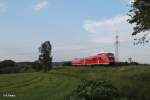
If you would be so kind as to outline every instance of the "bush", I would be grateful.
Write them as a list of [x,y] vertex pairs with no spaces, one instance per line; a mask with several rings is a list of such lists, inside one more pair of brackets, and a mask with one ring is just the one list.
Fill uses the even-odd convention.
[[65,63],[64,61],[62,65],[65,66],[71,66],[72,65],[71,61],[65,61]]
[[0,64],[0,68],[11,67],[9,66],[14,67],[15,66],[15,62],[11,60],[3,60],[5,61],[1,61]]
[[32,69],[34,69],[36,71],[41,71],[43,68],[41,64],[37,61],[36,61],[32,63]]
[[18,67],[17,67],[15,62],[11,60],[3,60],[5,61],[1,61],[0,64],[0,74],[9,73],[14,73],[18,72],[19,68],[18,70]]
[[84,80],[83,83],[82,81],[80,85],[79,83],[79,85],[73,92],[72,97],[77,99],[78,100],[117,100],[117,99],[119,96],[119,94],[116,88],[112,85],[110,81],[102,80]]

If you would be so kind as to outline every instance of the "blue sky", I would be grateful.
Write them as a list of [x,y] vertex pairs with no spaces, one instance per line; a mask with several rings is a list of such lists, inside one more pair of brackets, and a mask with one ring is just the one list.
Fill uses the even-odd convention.
[[120,55],[120,60],[126,61],[130,57],[134,58],[132,60],[149,63],[150,56],[149,51],[150,47],[148,45],[142,46],[133,46],[133,39],[131,36],[132,30],[132,26],[125,21],[129,18],[127,14],[130,8],[130,0],[0,0],[0,56],[0,60],[8,59],[12,59],[16,61],[33,61],[38,59],[38,48],[42,42],[48,40],[52,43],[53,49],[53,55],[54,61],[70,60],[77,57],[83,57],[91,55],[102,52],[114,52],[114,39],[117,31],[120,37],[120,49],[119,47]]

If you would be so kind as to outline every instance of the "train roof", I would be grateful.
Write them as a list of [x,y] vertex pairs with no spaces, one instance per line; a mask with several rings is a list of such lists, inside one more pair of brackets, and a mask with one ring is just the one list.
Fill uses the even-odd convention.
[[106,54],[114,54],[112,53],[100,53],[97,55]]

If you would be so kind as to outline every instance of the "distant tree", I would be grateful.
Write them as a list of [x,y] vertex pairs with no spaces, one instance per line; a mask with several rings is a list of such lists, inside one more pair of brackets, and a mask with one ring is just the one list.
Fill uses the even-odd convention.
[[39,49],[40,55],[39,56],[39,60],[40,62],[43,66],[45,72],[51,69],[52,67],[52,56],[51,55],[52,47],[49,41],[44,41],[46,42],[42,43],[40,48]]
[[5,61],[1,61],[0,64],[0,74],[7,73],[15,73],[19,71],[19,69],[17,67],[15,62],[11,60],[3,60]]
[[15,66],[15,62],[12,60],[5,60],[1,62],[0,61],[0,66],[1,68],[6,67],[14,67]]
[[71,61],[66,61],[62,62],[62,65],[65,66],[71,66],[71,64],[72,66]]
[[134,0],[134,2],[132,4],[132,8],[129,12],[129,16],[132,18],[128,20],[129,22],[130,23],[135,25],[134,28],[134,33],[133,31],[132,35],[136,35],[142,32],[144,32],[143,36],[139,38],[136,38],[133,40],[138,41],[134,44],[139,44],[146,43],[148,42],[147,38],[146,38],[149,33],[150,27],[150,0]]

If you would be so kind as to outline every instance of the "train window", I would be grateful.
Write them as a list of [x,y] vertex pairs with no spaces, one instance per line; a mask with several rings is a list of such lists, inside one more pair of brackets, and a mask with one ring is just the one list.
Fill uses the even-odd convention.
[[94,61],[98,59],[94,58],[93,58]]
[[99,60],[102,60],[101,56],[100,58],[99,56]]

